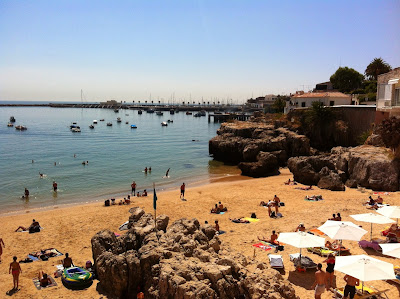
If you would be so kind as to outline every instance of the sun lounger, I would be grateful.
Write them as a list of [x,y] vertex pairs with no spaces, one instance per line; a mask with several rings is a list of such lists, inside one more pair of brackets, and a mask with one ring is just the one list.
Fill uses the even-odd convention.
[[362,240],[358,242],[359,246],[364,249],[369,248],[373,249],[379,252],[383,251],[382,250],[381,247],[380,247],[378,242],[372,241]]
[[34,278],[33,281],[34,284],[37,289],[39,290],[55,286],[57,286],[57,284],[53,277],[49,276],[48,275],[49,280],[50,278],[51,284],[49,284],[45,287],[40,286],[40,282],[38,278]]
[[[361,293],[361,285],[357,287],[356,286],[357,292],[355,295],[354,299],[359,299],[378,298],[385,298],[389,299],[385,293],[390,289],[381,290],[383,291],[376,290],[372,290],[372,289],[365,286],[363,286],[364,291],[365,292]],[[332,289],[335,296],[335,298],[343,298],[344,294],[344,287],[340,288]]]
[[337,253],[338,252],[329,249],[325,247],[316,247],[312,248],[307,248],[308,251],[319,255],[325,257],[326,257],[330,254],[336,255]]
[[301,255],[301,260],[301,262],[299,257],[300,255],[299,253],[294,253],[296,254],[290,254],[290,261],[292,261],[296,267],[298,267],[300,266],[306,269],[311,269],[316,268],[317,264],[313,262],[313,260],[307,256]]
[[268,255],[271,267],[271,268],[278,269],[283,269],[284,267],[283,260],[281,255],[276,255],[270,254]]

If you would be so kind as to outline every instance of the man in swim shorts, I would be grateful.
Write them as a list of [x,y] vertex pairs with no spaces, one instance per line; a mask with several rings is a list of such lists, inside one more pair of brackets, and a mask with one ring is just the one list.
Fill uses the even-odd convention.
[[22,271],[20,267],[20,265],[17,261],[17,257],[15,256],[13,257],[13,261],[14,262],[10,263],[9,271],[9,275],[11,273],[13,277],[14,288],[12,289],[18,289],[19,283],[19,276]]
[[346,285],[344,289],[344,297],[342,298],[347,298],[348,294],[349,296],[349,298],[352,299],[355,297],[356,290],[356,286],[360,285],[359,284],[359,280],[349,275],[345,275],[344,280],[346,281]]
[[53,191],[56,192],[57,192],[58,185],[55,180],[54,182],[53,180]]
[[320,299],[322,294],[325,290],[326,273],[322,270],[322,265],[320,262],[317,266],[317,270],[315,274],[315,281],[312,287],[315,291],[315,297],[316,299]]
[[136,184],[134,180],[131,185],[131,192],[133,195],[134,196],[135,196]]
[[185,188],[185,183],[183,183],[180,188],[181,192],[180,198],[184,198]]

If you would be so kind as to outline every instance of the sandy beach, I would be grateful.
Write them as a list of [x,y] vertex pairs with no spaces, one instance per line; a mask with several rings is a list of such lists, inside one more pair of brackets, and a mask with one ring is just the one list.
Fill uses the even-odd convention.
[[[217,180],[211,184],[193,187],[187,185],[185,201],[179,199],[179,186],[173,191],[157,192],[158,199],[157,214],[167,214],[170,218],[170,222],[180,218],[197,218],[202,224],[206,220],[210,223],[219,220],[221,230],[227,231],[219,237],[223,244],[243,253],[250,259],[255,259],[268,263],[268,252],[254,247],[258,236],[269,236],[272,230],[279,232],[293,232],[299,223],[303,222],[307,230],[321,226],[334,213],[340,212],[344,221],[351,221],[360,225],[369,232],[370,224],[355,221],[348,215],[371,212],[362,205],[373,193],[370,189],[363,193],[356,189],[348,189],[343,192],[336,192],[315,188],[309,191],[298,190],[293,186],[284,185],[284,181],[292,177],[288,169],[281,169],[281,175],[266,178],[248,179],[242,177],[238,180],[232,179]],[[83,266],[87,260],[92,260],[91,237],[100,230],[107,229],[119,233],[118,228],[122,223],[128,220],[130,207],[138,206],[153,214],[152,192],[148,197],[134,198],[131,205],[104,207],[103,202],[65,207],[62,206],[41,211],[25,211],[15,215],[5,215],[1,217],[0,236],[4,241],[5,245],[0,266],[0,297],[5,297],[7,292],[12,289],[12,277],[7,271],[13,256],[17,256],[18,260],[25,259],[29,252],[54,247],[64,254],[68,251],[75,265]],[[69,298],[73,297],[92,298],[106,297],[96,291],[97,280],[89,289],[78,291],[69,290],[62,285],[60,277],[56,279],[58,286],[38,291],[32,281],[40,270],[53,274],[60,259],[56,257],[45,261],[21,264],[20,290],[12,296],[16,298]],[[281,274],[291,282],[300,298],[313,298],[311,287],[314,281],[314,271],[310,270],[305,273],[294,272],[294,266],[289,260],[289,253],[300,252],[297,248],[286,246],[282,253],[286,270]],[[276,219],[269,218],[267,209],[258,205],[262,201],[272,199],[275,194],[286,204],[280,210],[284,217]],[[357,246],[357,242],[345,241],[344,245],[350,248],[352,254],[368,254],[379,259],[395,264],[400,264],[397,260],[372,251],[365,251]],[[399,298],[400,288],[393,283],[381,281],[373,281],[365,284],[380,289],[389,289],[387,295],[391,298]],[[44,229],[39,233],[33,234],[13,232],[19,225],[28,226],[35,218]],[[228,218],[249,217],[253,212],[260,218],[259,222],[248,224],[238,224],[231,222]],[[211,214],[210,210],[219,200],[228,208],[228,212],[222,215]],[[394,205],[400,200],[400,192],[383,195],[384,202]],[[324,200],[319,202],[309,202],[304,200],[305,195],[323,195]],[[373,225],[373,237],[381,238],[380,233],[387,225]],[[344,286],[343,273],[335,272],[337,286]],[[316,263],[322,262],[325,258],[306,252]],[[326,291],[321,298],[332,298],[332,293]],[[369,233],[364,236],[369,239]]]

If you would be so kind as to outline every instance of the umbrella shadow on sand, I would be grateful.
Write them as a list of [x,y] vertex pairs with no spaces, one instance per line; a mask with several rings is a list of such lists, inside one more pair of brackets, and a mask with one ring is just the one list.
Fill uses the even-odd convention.
[[315,280],[315,271],[311,270],[309,270],[305,272],[289,271],[288,280],[293,284],[304,288],[308,290],[310,290]]

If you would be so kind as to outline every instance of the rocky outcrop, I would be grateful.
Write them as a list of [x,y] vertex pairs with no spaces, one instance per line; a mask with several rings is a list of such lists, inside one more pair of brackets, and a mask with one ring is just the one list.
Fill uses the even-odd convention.
[[338,191],[345,189],[344,184],[349,187],[355,187],[359,186],[375,190],[386,191],[395,191],[399,190],[399,171],[400,169],[398,161],[393,159],[391,151],[387,148],[365,145],[353,148],[349,148],[337,147],[332,149],[330,155],[322,155],[307,157],[296,157],[288,159],[288,167],[293,174],[295,180],[301,183],[309,185],[316,185],[321,188]]
[[[291,284],[283,279],[279,273],[271,269],[265,264],[247,260],[242,254],[231,251],[228,247],[222,245],[214,229],[210,225],[201,226],[196,219],[189,220],[183,219],[176,221],[168,228],[167,216],[159,216],[156,220],[156,229],[153,217],[139,208],[133,208],[129,223],[130,227],[128,233],[118,238],[110,231],[101,231],[92,238],[92,250],[101,291],[107,294],[109,298],[136,298],[137,287],[140,286],[145,293],[145,298],[297,298]],[[158,226],[165,229],[158,230]]]
[[209,141],[209,153],[217,160],[239,164],[242,174],[255,177],[267,176],[277,174],[279,166],[285,166],[289,157],[302,156],[308,156],[310,153],[310,147],[308,138],[303,135],[299,135],[285,128],[276,128],[272,125],[264,123],[250,122],[234,122],[230,123],[224,123],[217,132],[217,136],[213,138]]

